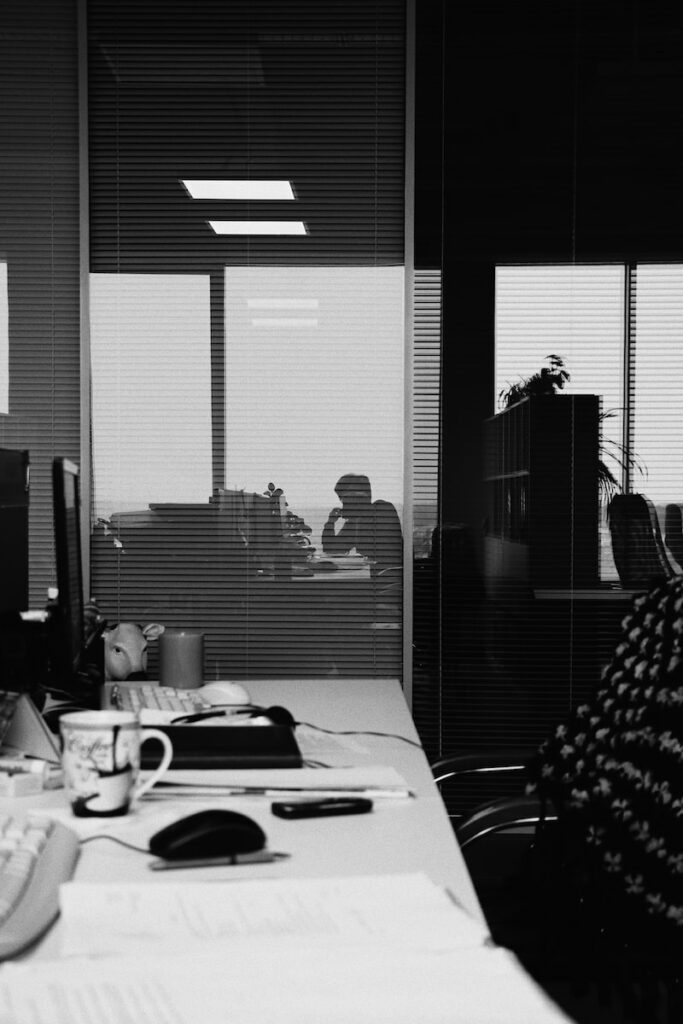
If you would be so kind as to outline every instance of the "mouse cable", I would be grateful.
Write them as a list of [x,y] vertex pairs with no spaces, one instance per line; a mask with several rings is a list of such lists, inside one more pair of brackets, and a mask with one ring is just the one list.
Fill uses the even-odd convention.
[[333,735],[365,735],[396,739],[416,747],[422,750],[422,744],[402,735],[377,731],[365,730],[336,730],[324,728],[318,725],[309,722],[297,721],[296,726],[307,726],[316,730]]
[[94,840],[104,839],[109,840],[134,851],[146,854],[150,853],[150,849],[137,846],[120,839],[115,836],[107,834],[97,834],[79,839],[79,844],[83,845]]
[[265,712],[266,709],[257,705],[229,704],[217,704],[208,709],[182,715],[174,718],[170,724],[189,724],[211,718],[244,715],[250,717],[254,717],[259,714]]

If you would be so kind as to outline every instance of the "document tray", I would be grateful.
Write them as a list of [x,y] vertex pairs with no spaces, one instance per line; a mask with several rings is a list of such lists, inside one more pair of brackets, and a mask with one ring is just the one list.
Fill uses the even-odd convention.
[[[159,727],[171,738],[174,752],[171,768],[178,769],[271,768],[296,768],[302,766],[302,756],[291,727],[284,725],[270,725],[218,726],[183,724]],[[141,767],[153,769],[159,762],[159,753],[154,743],[144,744],[141,755]]]

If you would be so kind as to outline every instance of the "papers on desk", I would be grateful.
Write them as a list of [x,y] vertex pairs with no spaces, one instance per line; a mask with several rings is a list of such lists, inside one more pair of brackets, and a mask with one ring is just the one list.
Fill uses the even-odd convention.
[[146,800],[159,800],[167,796],[245,795],[284,796],[294,794],[301,796],[362,795],[373,799],[410,797],[412,793],[405,780],[393,767],[380,765],[342,768],[318,768],[235,770],[228,769],[211,771],[209,780],[207,772],[202,770],[171,770],[146,796]]
[[155,885],[145,884],[66,884],[61,888],[62,950],[65,955],[134,955],[210,951],[219,943],[228,957],[250,955],[259,957],[267,947],[272,954],[295,941],[299,949],[329,946],[338,950],[354,945],[406,948],[438,952],[483,945],[488,934],[484,925],[472,919],[423,873],[312,879],[276,879]]
[[362,556],[357,554],[348,554],[346,555],[324,556],[325,560],[329,560],[333,562],[339,570],[347,571],[360,570],[370,565],[369,560]]
[[327,949],[308,951],[304,960],[293,948],[279,948],[276,958],[266,946],[257,955],[226,957],[221,949],[202,956],[63,960],[51,963],[5,964],[0,975],[0,1024],[128,1024],[132,1021],[159,1024],[333,1024],[569,1024],[569,1020],[552,1005],[506,951],[470,949],[435,956],[412,951],[357,948],[341,957]]
[[315,1024],[484,1024],[568,1024],[567,1019],[548,1001],[508,952],[486,945],[486,931],[422,873],[389,876],[147,885],[67,884],[61,890],[65,956],[59,961],[4,965],[0,977],[0,1024],[130,1024],[131,1020],[154,1024]]

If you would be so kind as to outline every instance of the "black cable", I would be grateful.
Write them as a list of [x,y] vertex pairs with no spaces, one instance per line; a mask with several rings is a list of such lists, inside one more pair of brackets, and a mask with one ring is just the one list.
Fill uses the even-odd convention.
[[189,724],[206,719],[217,717],[226,717],[242,713],[251,717],[263,713],[266,709],[253,705],[221,704],[219,705],[214,705],[209,709],[180,716],[172,720],[171,724]]
[[367,730],[336,730],[324,728],[309,722],[298,721],[294,723],[297,726],[301,725],[309,727],[322,732],[334,735],[365,735],[396,739],[416,747],[422,750],[422,744],[411,739],[398,734]]
[[144,848],[131,844],[112,835],[104,834],[98,834],[86,837],[79,840],[80,845],[84,845],[86,843],[94,840],[105,839],[115,842],[127,848],[140,853],[150,854],[150,850],[148,848]]

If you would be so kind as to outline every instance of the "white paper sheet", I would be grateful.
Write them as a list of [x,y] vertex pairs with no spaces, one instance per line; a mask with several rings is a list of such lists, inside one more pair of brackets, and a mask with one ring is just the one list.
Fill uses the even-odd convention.
[[296,736],[299,747],[305,759],[337,757],[343,757],[347,758],[349,754],[366,754],[370,751],[368,745],[362,742],[362,737],[329,733],[302,724],[296,728]]
[[77,959],[54,962],[5,965],[0,973],[0,1024],[153,1024],[345,1024],[571,1024],[540,991],[506,950],[482,947],[438,955],[406,950],[359,947],[345,950],[343,957],[328,949],[306,950],[282,947],[274,957],[271,948],[228,956],[223,951],[192,957]]
[[62,947],[63,955],[145,955],[214,949],[218,943],[230,956],[232,950],[254,944],[257,953],[270,946],[275,950],[294,941],[300,946],[363,944],[445,950],[481,945],[488,938],[486,928],[453,903],[448,894],[422,873],[392,875],[312,879],[270,879],[222,882],[153,884],[96,884],[68,883],[61,887]]

